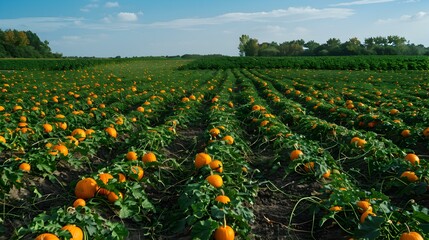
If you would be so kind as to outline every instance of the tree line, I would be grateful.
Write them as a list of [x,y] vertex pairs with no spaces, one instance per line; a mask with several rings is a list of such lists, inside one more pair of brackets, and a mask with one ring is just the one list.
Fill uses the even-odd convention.
[[23,31],[13,30],[9,29],[4,31],[0,29],[0,58],[58,58],[62,56],[62,54],[52,52],[49,46],[49,42],[40,40],[37,34],[30,31]]
[[267,42],[259,43],[257,38],[249,38],[249,35],[242,35],[239,39],[240,41],[238,49],[239,49],[240,56],[337,56],[360,55],[429,55],[429,48],[421,44],[417,45],[411,43],[403,37],[398,36],[376,37],[371,37],[367,38],[362,42],[356,37],[351,38],[347,41],[342,43],[338,38],[330,38],[324,43],[320,44],[312,40],[306,42],[302,39],[290,41],[286,41],[282,43],[273,42],[269,43]]

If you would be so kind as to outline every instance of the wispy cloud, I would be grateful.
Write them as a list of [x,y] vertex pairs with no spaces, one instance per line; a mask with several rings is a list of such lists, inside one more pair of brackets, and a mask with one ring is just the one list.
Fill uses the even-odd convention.
[[421,11],[411,15],[403,15],[398,18],[380,19],[375,23],[382,24],[388,24],[402,22],[408,22],[419,21],[425,19],[429,19],[429,13],[427,12]]
[[358,5],[362,5],[375,4],[382,3],[393,2],[397,0],[357,0],[359,1],[344,2],[330,5],[333,6],[345,6]]
[[90,9],[98,8],[99,6],[99,5],[95,3],[90,3],[92,4],[88,4],[80,9],[80,11],[84,12],[88,12],[92,10]]
[[157,22],[150,24],[153,27],[176,28],[186,28],[205,25],[215,25],[239,22],[293,22],[322,19],[339,19],[346,18],[354,14],[353,9],[339,8],[328,8],[320,9],[308,7],[290,7],[286,9],[279,9],[266,12],[249,12],[251,13],[241,12],[227,13],[213,17],[205,18],[194,18],[176,19],[171,21],[161,22]]
[[29,30],[37,32],[50,32],[69,27],[77,26],[82,25],[82,18],[76,18],[68,17],[64,18],[56,17],[35,17],[31,18],[27,18],[7,19],[0,19],[0,28],[11,28],[16,29]]
[[119,7],[119,3],[117,2],[106,2],[104,6],[107,8],[110,8]]

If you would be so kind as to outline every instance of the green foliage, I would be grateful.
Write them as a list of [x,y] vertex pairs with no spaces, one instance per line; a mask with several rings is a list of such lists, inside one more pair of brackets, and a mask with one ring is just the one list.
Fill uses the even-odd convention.
[[343,56],[339,57],[334,57],[329,57],[248,57],[244,58],[240,57],[222,57],[198,59],[180,68],[181,69],[231,69],[235,68],[258,69],[274,69],[278,68],[297,69],[309,69],[344,70],[429,70],[429,60],[427,57],[409,56],[361,56],[347,57]]

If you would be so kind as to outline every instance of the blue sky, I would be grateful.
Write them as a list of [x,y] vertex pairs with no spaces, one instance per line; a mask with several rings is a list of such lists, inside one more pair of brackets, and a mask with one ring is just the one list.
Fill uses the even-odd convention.
[[238,55],[239,38],[243,33],[258,39],[260,43],[275,41],[279,43],[296,39],[313,40],[322,44],[334,36],[344,42],[353,37],[363,40],[368,37],[395,35],[403,36],[412,43],[429,46],[429,35],[427,31],[429,24],[429,0],[155,0],[37,0],[0,0],[0,29],[30,30],[38,34],[42,40],[48,40],[53,51],[62,53],[66,56],[95,56],[100,57],[129,56],[151,56],[180,55],[188,53]]

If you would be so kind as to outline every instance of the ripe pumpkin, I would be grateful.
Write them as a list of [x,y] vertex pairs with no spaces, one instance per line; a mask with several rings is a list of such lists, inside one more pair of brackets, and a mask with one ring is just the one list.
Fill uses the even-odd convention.
[[406,129],[401,132],[401,136],[405,137],[405,138],[410,136],[411,135],[411,131],[407,129]]
[[86,201],[83,199],[80,198],[76,199],[73,203],[73,207],[76,208],[79,206],[83,207],[86,206]]
[[228,196],[224,195],[220,195],[216,197],[215,200],[215,201],[220,202],[224,204],[228,204],[230,202],[230,198]]
[[362,214],[360,218],[360,222],[363,223],[364,223],[366,219],[369,215],[374,216],[375,216],[377,215],[373,213],[372,210],[368,210],[363,213]]
[[195,158],[194,164],[197,169],[198,169],[208,164],[212,161],[210,155],[205,153],[198,153]]
[[371,204],[367,201],[363,200],[362,201],[358,201],[356,204],[358,208],[358,211],[361,213],[363,213],[371,208],[371,212],[372,210]]
[[[111,174],[107,173],[100,173],[99,175],[99,179],[105,184],[107,185],[109,180],[114,178]],[[103,195],[107,195],[111,192],[110,191],[104,188],[100,188],[98,191],[99,194]]]
[[25,172],[30,172],[31,168],[31,165],[27,163],[22,163],[19,165],[19,169]]
[[223,183],[223,180],[221,176],[216,174],[215,174],[208,176],[206,179],[209,183],[210,184],[216,188],[218,188],[222,187]]
[[144,154],[142,158],[142,160],[144,163],[153,162],[157,161],[156,155],[152,152],[147,152],[149,153]]
[[358,137],[353,137],[351,141],[351,144],[357,144],[355,145],[359,148],[365,147],[363,146],[367,143],[366,140],[362,139]]
[[234,138],[232,136],[228,135],[222,138],[222,140],[226,142],[228,145],[232,145],[234,142]]
[[217,240],[232,240],[235,238],[235,234],[233,229],[230,226],[226,225],[225,226],[221,226],[216,229],[214,235],[214,239]]
[[423,130],[423,134],[425,137],[429,137],[429,127]]
[[87,178],[80,180],[77,184],[75,188],[75,194],[77,198],[87,199],[92,198],[94,197],[97,190],[98,190],[98,186],[96,182],[93,178]]
[[115,138],[117,137],[117,132],[115,128],[111,127],[107,127],[105,130],[110,137]]
[[50,124],[46,123],[44,125],[43,123],[43,128],[45,133],[47,133],[52,132],[53,128],[54,127]]
[[133,151],[129,151],[126,155],[126,159],[130,161],[133,161],[138,159],[137,153]]
[[220,134],[220,130],[217,128],[211,128],[209,132],[212,137],[216,137]]
[[304,155],[302,151],[300,150],[293,150],[290,154],[290,159],[293,160],[297,159],[298,158],[302,155]]
[[50,154],[56,156],[59,152],[63,157],[64,155],[64,157],[68,155],[68,148],[64,145],[58,144],[53,147],[51,152],[50,153]]
[[339,211],[342,211],[342,207],[338,206],[333,206],[328,210],[337,212]]
[[416,176],[415,172],[410,171],[406,171],[402,173],[400,177],[401,178],[408,178],[406,179],[410,182],[415,182],[419,179],[417,175]]
[[405,233],[401,234],[400,239],[401,240],[424,240],[422,236],[419,233],[415,232],[407,232],[409,233]]
[[60,240],[57,236],[51,233],[44,233],[39,235],[34,239],[37,240]]
[[122,173],[118,173],[118,181],[121,182],[125,182],[126,180],[126,176]]
[[405,156],[405,160],[409,161],[413,165],[418,164],[416,165],[420,164],[420,160],[418,156],[415,154],[410,153]]
[[389,115],[395,115],[399,113],[399,110],[397,109],[391,109],[389,113],[391,114]]
[[73,237],[69,239],[72,240],[82,240],[84,239],[84,235],[82,229],[75,225],[67,225],[60,229],[63,230],[69,231],[72,236]]
[[96,132],[94,131],[96,130],[91,129],[87,129],[85,132],[87,138],[92,138],[92,136],[91,135]]
[[328,169],[322,176],[323,178],[328,179],[330,177],[331,171]]
[[120,199],[123,199],[123,195],[120,191],[118,196],[115,192],[111,191],[113,192],[110,192],[107,196],[108,201],[112,203],[113,203]]
[[129,177],[135,180],[140,180],[142,179],[144,175],[144,171],[142,167],[138,166],[133,166],[131,167],[131,171],[133,174],[137,174],[137,179],[135,179],[135,177],[131,176]]
[[71,136],[72,136],[79,140],[80,141],[81,141],[85,140],[86,136],[86,134],[85,130],[78,128],[74,130],[73,130],[71,134]]
[[216,172],[222,173],[223,171],[223,166],[222,162],[218,160],[215,160],[209,163],[211,164],[209,164],[210,168],[214,171],[218,171]]
[[0,142],[5,143],[6,143],[6,139],[2,136],[0,136]]
[[304,166],[304,170],[307,172],[314,171],[314,164],[315,166],[314,162],[308,162],[310,163],[306,163]]

